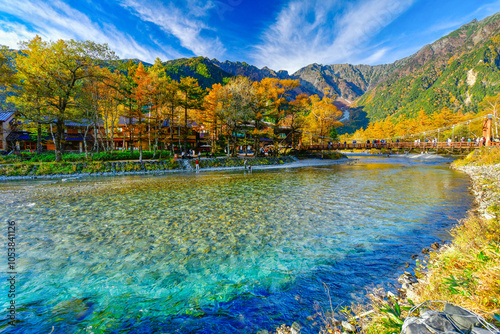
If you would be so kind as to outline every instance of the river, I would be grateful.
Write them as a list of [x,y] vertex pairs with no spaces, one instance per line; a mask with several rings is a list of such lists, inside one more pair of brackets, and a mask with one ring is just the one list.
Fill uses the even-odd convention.
[[[356,300],[363,300],[366,289],[381,286],[391,289],[413,255],[434,242],[449,239],[448,231],[472,206],[472,197],[468,192],[469,180],[465,174],[449,169],[449,160],[416,160],[401,158],[360,158],[357,163],[256,171],[249,173],[234,171],[144,176],[5,182],[0,184],[0,214],[5,227],[8,220],[16,220],[16,285],[17,325],[11,327],[2,316],[0,331],[11,333],[50,333],[54,326],[54,333],[253,333],[262,329],[273,330],[281,324],[297,321],[303,326],[303,333],[318,333],[319,318],[310,320],[318,310],[329,311],[329,296],[334,305],[347,305]],[[7,291],[1,291],[0,300],[3,315],[8,307]],[[6,226],[2,238],[7,239]]]

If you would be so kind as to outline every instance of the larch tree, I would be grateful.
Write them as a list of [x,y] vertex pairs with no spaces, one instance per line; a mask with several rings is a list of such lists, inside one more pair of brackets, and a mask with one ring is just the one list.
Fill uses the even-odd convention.
[[151,99],[155,89],[153,86],[153,81],[150,73],[146,71],[141,61],[134,74],[135,87],[132,90],[134,98],[136,102],[136,106],[134,114],[137,120],[138,133],[139,145],[139,159],[142,163],[142,150],[143,134],[146,129],[146,124],[144,120],[145,113],[149,113],[151,109]]
[[267,92],[267,99],[269,108],[265,116],[268,119],[272,122],[274,127],[273,136],[273,142],[275,146],[278,132],[282,122],[287,115],[289,108],[289,102],[291,91],[300,85],[299,80],[268,78],[264,78],[260,83]]
[[268,135],[268,131],[264,127],[264,118],[268,113],[273,106],[268,98],[268,92],[267,90],[269,86],[268,84],[257,81],[253,83],[252,95],[251,108],[252,116],[254,124],[254,130],[252,131],[252,135],[254,139],[254,147],[257,151],[259,144],[259,138],[264,137]]
[[228,91],[225,87],[220,84],[213,84],[204,99],[204,107],[201,119],[209,130],[211,134],[211,144],[212,152],[215,152],[217,143],[217,140],[222,132],[222,130],[219,126],[219,124],[222,128],[222,118],[223,112],[228,106],[229,102],[228,95]]
[[[56,134],[51,131],[55,147],[56,161],[62,161],[62,140],[66,122],[76,119],[81,111],[76,100],[82,93],[84,81],[97,75],[99,71],[99,66],[110,60],[116,59],[116,57],[106,44],[99,44],[89,41],[61,40],[45,43],[37,36],[31,41],[21,43],[21,51],[15,59],[16,67],[24,67],[27,71],[18,92],[19,95],[30,94],[22,88],[36,83],[40,88],[41,98],[47,117],[52,120],[56,127]],[[34,47],[39,48],[40,58],[30,56]]]
[[321,100],[316,94],[310,97],[311,102],[308,116],[307,117],[307,121],[311,134],[320,138],[320,143],[323,144],[323,140],[329,133],[331,129],[343,125],[338,121],[342,115],[341,111],[339,111],[333,103],[333,99],[329,98],[326,93]]
[[204,94],[205,94],[204,90],[200,87],[197,80],[191,77],[183,77],[180,81],[178,88],[181,96],[180,104],[183,109],[184,113],[183,117],[184,125],[182,134],[184,147],[183,148],[186,153],[187,150],[187,142],[190,132],[188,128],[189,122],[189,115],[188,111],[202,108]]
[[[104,151],[111,152],[114,148],[114,132],[118,124],[118,120],[121,110],[120,105],[121,95],[117,88],[122,76],[119,72],[112,72],[107,68],[101,68],[99,76],[93,77],[85,81],[83,93],[77,101],[83,110],[81,117],[81,123],[85,125],[85,132],[84,137],[85,139],[91,126],[95,137],[97,152],[100,144]],[[87,147],[86,140],[84,140],[86,157],[87,155]]]
[[[167,111],[166,112],[166,116],[168,121],[169,133],[169,142],[171,155],[175,154],[174,153],[174,125],[176,120],[176,116],[179,108],[181,104],[181,97],[179,93],[179,83],[169,77],[165,77],[161,84],[160,90],[162,91],[162,94]],[[176,121],[180,122],[180,118],[178,116]]]
[[253,87],[252,83],[248,78],[239,76],[231,80],[224,88],[227,92],[226,97],[228,100],[226,107],[221,110],[221,118],[227,128],[228,136],[228,155],[236,155],[237,140],[237,136],[243,125],[248,124],[252,117],[252,103]]
[[150,67],[148,72],[151,77],[151,105],[149,119],[149,126],[154,131],[149,131],[150,135],[153,134],[153,139],[154,143],[153,148],[153,157],[155,157],[158,146],[159,139],[162,132],[162,126],[166,116],[166,103],[165,94],[167,82],[167,77],[165,73],[165,68],[160,59],[156,58],[154,65]]
[[310,97],[306,94],[299,94],[290,104],[290,112],[284,121],[284,125],[290,129],[291,140],[293,149],[299,144],[297,138],[299,137],[298,134],[306,125],[306,114],[309,106],[311,102]]
[[117,88],[120,94],[121,98],[120,102],[123,107],[122,111],[122,115],[128,122],[126,128],[126,132],[123,138],[125,148],[125,138],[128,132],[128,140],[130,145],[129,149],[132,157],[134,146],[134,140],[135,124],[136,102],[133,91],[136,85],[134,78],[134,76],[137,66],[133,61],[129,60],[128,62],[120,65],[118,69],[122,74],[121,80],[118,83]]

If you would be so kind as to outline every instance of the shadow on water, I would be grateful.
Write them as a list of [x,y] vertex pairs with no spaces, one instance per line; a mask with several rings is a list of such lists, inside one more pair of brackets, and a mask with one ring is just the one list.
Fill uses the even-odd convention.
[[[181,315],[177,314],[168,315],[162,314],[149,315],[141,309],[139,314],[130,314],[114,320],[114,326],[109,332],[118,333],[254,333],[262,329],[273,330],[280,325],[298,321],[303,327],[302,333],[317,333],[321,322],[319,318],[308,320],[315,315],[317,306],[324,311],[329,311],[329,300],[323,285],[328,286],[333,305],[349,305],[355,301],[363,301],[366,290],[378,286],[394,289],[397,277],[403,272],[405,262],[410,262],[410,255],[417,254],[432,243],[447,238],[447,230],[455,224],[457,219],[463,218],[473,202],[467,194],[468,179],[458,175],[446,191],[457,201],[445,205],[441,203],[431,204],[425,208],[425,217],[416,224],[402,214],[400,223],[415,227],[394,231],[389,228],[377,232],[368,248],[365,243],[353,241],[353,245],[336,244],[337,252],[343,256],[327,256],[317,261],[313,267],[297,274],[291,273],[288,281],[278,287],[259,286],[235,293],[224,302],[211,302],[192,307]],[[31,325],[25,328],[21,322],[8,333],[30,333],[28,327],[33,329],[32,333],[50,332],[51,327],[55,326],[54,333],[91,332],[90,323],[99,325],[99,319],[109,317],[113,308],[120,309],[123,305],[112,305],[100,310],[96,296],[85,296],[85,298],[73,300],[54,308],[41,301],[23,305],[25,312],[46,319],[45,314],[57,315],[61,320],[53,319],[49,322],[33,324],[29,318],[22,319]],[[370,175],[373,181],[382,176],[401,180],[416,178],[414,187],[418,187],[419,179],[426,175],[412,173],[420,168],[441,166],[442,162],[425,161],[417,162],[403,160],[389,163],[383,159],[361,159],[357,165],[347,166],[315,167],[316,173],[335,174],[336,182],[346,175],[355,177]],[[373,215],[377,219],[376,210],[385,210],[375,198],[362,198],[366,205],[358,208],[357,214]],[[374,184],[368,179],[357,184],[349,184],[348,193],[358,194]],[[305,181],[314,181],[315,175],[303,177]],[[290,250],[294,247],[294,240],[290,239]],[[147,293],[149,286],[145,285],[141,288]],[[87,321],[93,311],[93,322]],[[442,173],[450,173],[445,166]],[[354,196],[349,200],[356,201],[358,196]],[[69,304],[71,311],[64,311]],[[360,224],[359,228],[361,232],[364,227]],[[398,168],[394,168],[394,163],[398,163]]]

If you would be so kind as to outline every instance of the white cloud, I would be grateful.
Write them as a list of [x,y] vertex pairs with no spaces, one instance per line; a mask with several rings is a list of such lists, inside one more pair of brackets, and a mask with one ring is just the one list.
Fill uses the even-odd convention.
[[472,17],[473,16],[480,14],[480,16],[489,16],[499,12],[500,10],[500,0],[496,0],[482,6],[472,13]]
[[391,23],[412,5],[415,0],[362,0],[347,6],[340,16],[332,16],[337,8],[338,1],[332,0],[311,0],[307,1],[293,0],[279,13],[276,21],[263,36],[263,42],[256,47],[255,61],[261,66],[265,65],[275,69],[286,69],[293,72],[310,63],[323,63],[346,62],[352,55],[360,52],[364,43]]
[[226,51],[218,38],[201,36],[202,34],[213,30],[202,21],[214,7],[210,1],[203,1],[189,0],[184,8],[171,4],[165,5],[157,1],[133,0],[122,0],[121,5],[129,10],[143,21],[151,22],[168,34],[175,36],[183,47],[193,52],[194,54],[202,56],[215,57],[221,56]]
[[28,40],[33,38],[36,34],[29,30],[23,25],[18,23],[14,23],[2,20],[0,23],[0,44],[8,46],[9,48],[14,49],[18,47],[18,43],[23,40]]
[[0,10],[14,16],[23,23],[10,23],[6,21],[0,21],[0,44],[8,45],[12,48],[16,48],[19,41],[24,41],[38,35],[47,40],[69,39],[90,40],[99,43],[107,43],[121,58],[139,58],[146,61],[153,61],[157,55],[166,59],[166,55],[157,50],[142,46],[129,35],[117,30],[113,25],[104,23],[100,25],[81,12],[70,7],[66,4],[57,0],[49,2],[38,0],[26,0],[21,7],[17,0],[2,0],[2,6]]
[[369,56],[365,58],[358,63],[362,64],[375,64],[386,55],[389,50],[389,48],[383,48],[374,52]]

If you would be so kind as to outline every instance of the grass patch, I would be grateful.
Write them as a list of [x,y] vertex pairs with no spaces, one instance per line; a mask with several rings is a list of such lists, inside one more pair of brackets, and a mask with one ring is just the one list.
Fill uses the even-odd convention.
[[100,161],[78,162],[63,162],[21,163],[5,165],[0,165],[0,176],[27,176],[34,175],[38,176],[45,175],[66,174],[87,173],[120,172],[147,171],[160,171],[178,169],[180,168],[179,163],[173,159],[157,162],[156,161],[150,162],[146,161],[142,163],[136,161],[116,162]]
[[450,301],[493,320],[492,315],[500,312],[500,222],[496,219],[486,220],[477,216],[471,215],[452,231],[453,239],[453,244],[443,251],[438,253],[432,253],[427,267],[428,271],[425,280],[425,284],[419,284],[417,289],[418,303],[427,300],[441,300]]
[[[109,161],[132,160],[138,160],[140,155],[138,150],[135,150],[132,154],[128,151],[117,151],[111,152],[89,153],[88,155],[88,159],[86,159],[85,153],[70,153],[62,154],[62,160],[66,162],[75,162],[98,161]],[[18,154],[5,156],[0,156],[0,164],[26,162],[55,162],[55,152],[47,152],[40,154],[29,152],[22,152]],[[143,151],[143,159],[170,159],[170,151],[157,151],[155,156],[153,151]]]
[[457,160],[452,165],[456,167],[472,165],[473,166],[480,166],[500,164],[500,147],[484,147],[475,150],[469,154],[463,159]]

